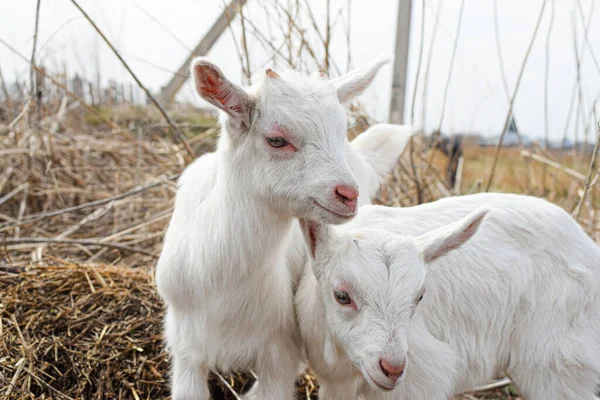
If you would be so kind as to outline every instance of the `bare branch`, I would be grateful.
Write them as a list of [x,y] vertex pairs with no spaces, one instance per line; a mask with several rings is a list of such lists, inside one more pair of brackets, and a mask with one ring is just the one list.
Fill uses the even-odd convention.
[[510,98],[510,93],[507,81],[502,50],[500,38],[498,14],[497,4],[498,0],[494,0],[493,5],[494,26],[495,32],[496,45],[499,63],[500,70],[503,86],[507,100],[511,99]]
[[514,91],[509,104],[509,108],[502,131],[500,135],[499,140],[495,150],[492,166],[487,182],[484,189],[485,192],[489,191],[491,185],[493,180],[500,150],[502,146],[504,137],[508,127],[512,113],[513,104],[515,100],[520,85],[524,70],[537,34],[547,2],[547,0],[544,0],[531,40],[524,58]]
[[596,168],[597,156],[598,151],[600,142],[600,122],[598,125],[598,132],[593,152],[591,159],[590,164],[584,185],[583,193],[572,215],[575,220],[578,220],[581,212],[582,207],[584,203],[590,188],[593,176],[596,172]]
[[452,52],[448,74],[443,96],[442,104],[442,108],[439,122],[438,127],[438,132],[442,133],[441,130],[445,114],[446,105],[448,92],[452,75],[455,57],[458,43],[465,1],[461,0],[461,6],[459,12],[456,31],[456,35]]
[[81,7],[76,0],[70,0],[79,10],[111,49],[136,82],[161,113],[171,128],[170,131],[175,142],[183,144],[188,154],[191,158],[195,158],[195,154],[187,142],[185,137],[181,131],[180,131],[164,109],[156,99],[142,83],[116,49],[95,23],[85,11]]
[[145,9],[138,4],[133,2],[133,6],[138,9],[145,14],[158,25],[170,36],[185,49],[191,53],[193,50],[188,46],[180,39],[169,29],[156,18]]
[[148,251],[141,249],[115,243],[102,243],[91,240],[69,239],[39,238],[24,237],[22,238],[6,238],[2,240],[3,244],[7,245],[30,244],[45,244],[49,243],[70,244],[76,244],[86,246],[95,246],[112,248],[125,251],[133,252],[149,256],[154,258],[158,258],[158,255]]
[[[421,26],[420,45],[418,62],[417,67],[417,71],[414,85],[413,96],[411,104],[411,124],[415,124],[414,114],[415,112],[416,98],[418,87],[419,82],[422,59],[423,51],[424,39],[425,39],[424,35],[425,21],[425,0],[422,0],[422,11]],[[426,129],[423,125],[423,131]]]

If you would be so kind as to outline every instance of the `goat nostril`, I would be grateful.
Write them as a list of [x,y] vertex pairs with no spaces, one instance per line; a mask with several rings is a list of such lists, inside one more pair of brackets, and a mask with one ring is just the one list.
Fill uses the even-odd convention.
[[359,194],[357,188],[345,185],[337,185],[335,188],[336,195],[337,195],[339,199],[345,202],[352,202],[356,200],[358,198]]
[[396,364],[389,362],[381,357],[379,365],[382,371],[387,377],[395,381],[403,374],[405,367],[405,361],[400,364]]

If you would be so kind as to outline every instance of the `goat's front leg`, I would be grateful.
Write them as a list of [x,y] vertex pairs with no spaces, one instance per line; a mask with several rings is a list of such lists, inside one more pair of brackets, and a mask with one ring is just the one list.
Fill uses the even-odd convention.
[[183,355],[173,354],[172,385],[172,400],[210,400],[210,394],[208,386],[208,379],[209,371],[207,367],[203,365],[187,359]]
[[296,342],[290,338],[273,340],[259,355],[256,361],[255,370],[258,380],[247,394],[242,398],[245,400],[279,400],[294,399],[295,387],[295,382],[301,363],[300,349]]

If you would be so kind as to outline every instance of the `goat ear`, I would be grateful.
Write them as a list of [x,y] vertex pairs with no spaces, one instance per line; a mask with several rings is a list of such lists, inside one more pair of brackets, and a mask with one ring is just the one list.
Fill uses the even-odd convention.
[[247,129],[250,125],[251,115],[251,100],[249,96],[242,88],[228,80],[222,73],[218,67],[205,59],[200,57],[193,60],[191,64],[191,72],[193,76],[196,89],[198,93],[203,99],[219,108],[227,113],[235,120],[243,124]]
[[345,103],[361,93],[370,85],[379,69],[384,65],[391,61],[392,57],[390,56],[380,56],[365,66],[358,68],[332,80],[333,83],[336,88],[339,101]]
[[488,207],[479,207],[468,215],[457,221],[424,234],[415,238],[417,246],[421,253],[423,259],[426,264],[431,262],[453,250],[458,248],[468,241],[477,231],[486,214],[490,211]]
[[309,252],[312,259],[316,258],[317,249],[321,250],[321,247],[327,244],[331,237],[331,229],[328,225],[319,223],[319,222],[302,219],[301,218],[300,223]]

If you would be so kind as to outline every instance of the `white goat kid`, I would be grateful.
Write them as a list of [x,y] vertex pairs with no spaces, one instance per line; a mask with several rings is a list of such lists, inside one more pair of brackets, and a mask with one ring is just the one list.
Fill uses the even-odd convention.
[[[251,389],[252,395],[260,399],[284,399],[293,397],[295,379],[301,358],[293,304],[293,290],[300,278],[303,256],[290,243],[295,228],[304,251],[302,238],[295,217],[304,217],[335,224],[347,221],[355,215],[358,195],[357,183],[347,159],[358,168],[365,186],[372,191],[385,169],[390,170],[409,137],[406,129],[380,126],[365,133],[372,140],[365,144],[363,138],[351,147],[346,138],[347,117],[343,104],[362,91],[370,84],[379,68],[390,59],[381,58],[363,68],[331,81],[304,77],[293,72],[280,75],[270,70],[257,86],[243,89],[227,80],[216,66],[201,58],[193,61],[192,72],[198,94],[221,109],[222,132],[216,152],[201,157],[185,171],[179,182],[174,211],[157,268],[157,288],[167,306],[165,336],[172,358],[172,392],[174,400],[209,399],[207,380],[209,370],[255,369],[260,383]],[[378,152],[379,160],[368,159],[373,152]]]
[[504,194],[481,194],[446,199],[424,205],[402,209],[373,206],[362,207],[354,221],[340,227],[301,221],[312,253],[312,268],[306,268],[296,295],[298,322],[311,366],[315,371],[321,384],[320,397],[325,400],[358,398],[429,400],[446,399],[508,372],[522,396],[529,400],[592,400],[600,382],[600,250],[575,221],[559,207],[537,198]]

